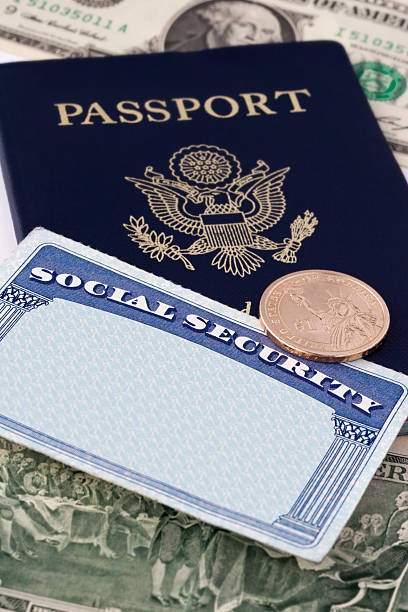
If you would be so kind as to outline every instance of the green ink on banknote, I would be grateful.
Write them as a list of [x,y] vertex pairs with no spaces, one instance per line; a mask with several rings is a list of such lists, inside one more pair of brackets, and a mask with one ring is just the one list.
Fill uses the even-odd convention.
[[[355,511],[327,556],[318,564],[305,561],[225,530],[216,528],[136,494],[66,466],[15,443],[0,439],[0,609],[10,612],[53,612],[65,610],[72,612],[163,612],[178,612],[199,609],[203,612],[253,612],[271,610],[283,612],[330,612],[335,604],[346,604],[346,609],[370,612],[407,609],[408,595],[408,460],[406,442],[400,440],[399,449],[391,450],[382,463]],[[359,608],[347,606],[356,598]],[[364,582],[358,581],[370,573],[374,574]]]
[[352,66],[366,96],[369,100],[384,101],[389,101],[394,100],[402,95],[406,91],[407,85],[405,77],[398,71],[390,66],[374,61],[360,62]]

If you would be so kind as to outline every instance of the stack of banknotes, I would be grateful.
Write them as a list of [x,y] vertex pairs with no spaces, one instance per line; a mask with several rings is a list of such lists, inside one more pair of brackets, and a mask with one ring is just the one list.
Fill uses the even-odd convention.
[[[315,363],[292,356],[270,341],[255,318],[226,306],[46,230],[32,231],[0,269],[0,562],[0,609],[26,612],[201,610],[254,612],[258,610],[297,612],[396,612],[408,609],[408,435],[408,377],[365,360],[344,364]],[[210,49],[227,46],[323,39],[342,43],[397,162],[408,167],[408,5],[401,1],[327,0],[204,0],[192,3],[181,0],[0,0],[0,49],[28,59],[64,58]]]

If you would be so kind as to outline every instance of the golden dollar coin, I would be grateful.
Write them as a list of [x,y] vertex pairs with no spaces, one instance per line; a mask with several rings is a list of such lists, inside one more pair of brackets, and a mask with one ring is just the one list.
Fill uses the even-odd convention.
[[260,300],[260,320],[265,330],[275,343],[292,353],[315,361],[336,362],[347,361],[363,357],[377,348],[383,340],[388,330],[390,321],[389,311],[382,297],[369,285],[349,275],[335,271],[319,270],[307,270],[291,273],[278,279],[268,286]]

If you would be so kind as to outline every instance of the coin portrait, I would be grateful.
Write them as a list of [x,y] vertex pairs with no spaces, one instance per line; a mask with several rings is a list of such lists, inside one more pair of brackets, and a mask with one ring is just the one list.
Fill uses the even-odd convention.
[[318,361],[347,361],[359,358],[371,352],[381,344],[388,330],[390,318],[387,306],[381,296],[369,285],[349,275],[334,271],[318,270],[307,270],[288,274],[275,281],[265,290],[260,303],[260,318],[264,328],[276,343],[297,355]]
[[175,19],[166,32],[163,45],[165,51],[193,51],[223,47],[265,43],[288,42],[296,40],[295,27],[285,15],[278,10],[267,5],[249,0],[209,0],[195,5],[186,10]]

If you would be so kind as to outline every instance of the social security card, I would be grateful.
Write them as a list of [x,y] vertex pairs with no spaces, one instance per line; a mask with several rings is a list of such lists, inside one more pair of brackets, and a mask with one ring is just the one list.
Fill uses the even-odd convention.
[[316,562],[327,554],[408,415],[406,376],[362,360],[347,364],[312,363],[293,356],[278,348],[262,331],[256,319],[43,229],[34,230],[0,271],[0,435],[210,523]]

